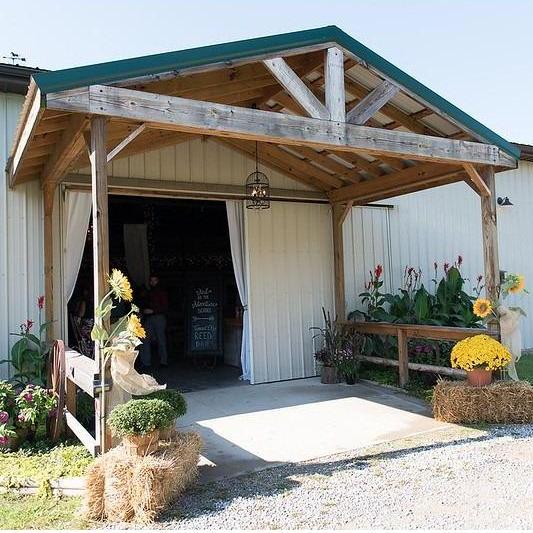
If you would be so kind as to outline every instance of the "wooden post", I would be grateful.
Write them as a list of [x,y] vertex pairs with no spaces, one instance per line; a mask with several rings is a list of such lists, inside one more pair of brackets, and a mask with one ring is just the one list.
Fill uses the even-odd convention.
[[[495,178],[494,168],[490,165],[482,168],[480,173],[485,183],[490,191],[490,195],[481,196],[482,233],[483,241],[484,266],[485,274],[485,287],[486,297],[493,301],[498,300],[499,286],[499,266],[498,243],[497,224]],[[497,321],[493,321],[489,323],[489,329],[496,333],[499,333],[499,325]]]
[[325,81],[325,96],[326,106],[330,114],[330,120],[341,122],[345,122],[346,117],[345,110],[344,64],[344,59],[342,50],[333,46],[326,51],[324,75]]
[[[45,306],[45,317],[47,322],[53,321],[54,316],[53,307],[54,303],[53,298],[53,210],[55,187],[45,182],[43,189],[44,209],[44,284]],[[52,334],[52,328],[48,328],[49,339]]]
[[342,228],[344,220],[346,216],[346,209],[343,204],[337,203],[332,205],[332,220],[333,242],[334,266],[334,288],[335,310],[336,316],[338,320],[344,320],[346,315],[345,306],[345,288],[344,265],[344,257],[343,234]]
[[[93,258],[94,301],[95,307],[107,292],[107,277],[109,273],[109,238],[108,215],[108,188],[107,165],[106,132],[106,117],[93,117],[91,121],[91,137],[90,152],[92,188]],[[111,390],[99,395],[95,402],[96,420],[96,432],[102,452],[108,451],[112,444],[111,435],[106,429],[106,420],[109,413],[115,406],[128,400],[126,393],[118,387],[112,387]],[[95,359],[99,366],[99,374],[101,379],[110,380],[108,369],[103,367],[103,358],[97,345],[95,347]]]
[[399,328],[397,337],[398,347],[399,378],[399,383],[400,387],[405,387],[409,381],[408,354],[408,338],[406,333],[404,329]]

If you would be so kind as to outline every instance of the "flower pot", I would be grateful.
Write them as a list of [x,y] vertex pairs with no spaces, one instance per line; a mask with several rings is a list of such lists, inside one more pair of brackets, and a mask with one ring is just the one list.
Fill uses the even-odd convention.
[[139,456],[145,456],[157,450],[159,445],[159,436],[160,430],[158,429],[144,435],[128,435],[123,437],[122,444],[126,453],[130,455]]
[[492,382],[492,370],[489,370],[481,368],[476,368],[467,372],[467,381],[469,385],[476,387],[480,387],[488,385]]
[[15,430],[16,434],[15,436],[9,437],[7,443],[4,444],[0,444],[0,449],[6,449],[10,451],[16,451],[20,448],[21,444],[27,440],[28,430],[25,426],[24,428],[18,428]]
[[171,440],[175,437],[177,432],[176,427],[176,419],[174,419],[172,423],[168,427],[159,429],[159,440]]
[[334,384],[339,383],[339,378],[337,368],[334,367],[324,366],[321,371],[321,383],[326,384]]
[[352,376],[347,376],[349,375],[345,376],[346,384],[350,385],[354,385],[356,381],[356,377],[351,375]]

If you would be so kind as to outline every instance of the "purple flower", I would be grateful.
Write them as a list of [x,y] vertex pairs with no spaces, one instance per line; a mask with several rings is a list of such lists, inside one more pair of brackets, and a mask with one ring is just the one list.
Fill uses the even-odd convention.
[[26,392],[23,397],[25,401],[30,402],[32,402],[33,398],[33,394],[29,392]]
[[25,417],[22,413],[18,415],[17,418],[18,421],[23,422],[25,421]]
[[5,411],[0,411],[0,424],[3,424],[7,422],[9,418],[9,414]]
[[8,438],[7,436],[0,436],[0,445],[5,445],[7,444],[9,439]]

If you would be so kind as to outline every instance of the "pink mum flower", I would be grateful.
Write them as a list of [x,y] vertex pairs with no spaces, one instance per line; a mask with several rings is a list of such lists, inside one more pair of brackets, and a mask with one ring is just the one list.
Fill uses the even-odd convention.
[[0,414],[0,424],[3,424],[7,422],[9,418],[9,414],[5,411],[1,411]]

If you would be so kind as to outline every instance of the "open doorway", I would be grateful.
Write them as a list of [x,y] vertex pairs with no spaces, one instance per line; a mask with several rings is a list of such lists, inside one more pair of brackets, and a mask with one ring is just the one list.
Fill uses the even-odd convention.
[[[134,301],[141,308],[142,320],[149,334],[138,359],[139,369],[154,376],[161,382],[185,392],[209,388],[242,384],[240,360],[243,320],[243,311],[233,269],[229,231],[225,202],[124,196],[109,196],[110,267],[120,269],[128,275],[134,288]],[[92,317],[92,233],[89,227],[83,258],[73,296],[69,303],[69,341],[83,352],[90,350],[89,334]]]

